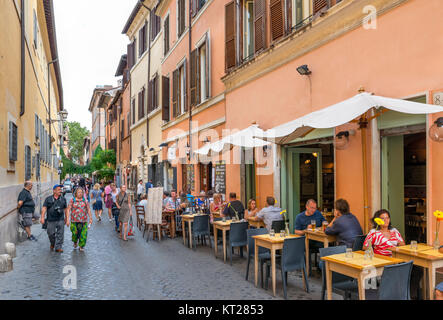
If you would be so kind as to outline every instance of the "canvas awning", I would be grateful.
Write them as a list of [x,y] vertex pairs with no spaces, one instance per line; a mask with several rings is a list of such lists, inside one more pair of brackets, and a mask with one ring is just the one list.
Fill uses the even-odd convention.
[[443,107],[404,100],[378,96],[363,92],[351,98],[325,108],[308,114],[304,116],[273,128],[266,131],[263,136],[255,136],[278,144],[283,144],[305,135],[313,129],[324,128],[333,128],[349,122],[361,116],[373,107],[377,109],[384,108],[399,112],[410,114],[430,114],[439,112],[443,112]]
[[208,144],[194,152],[198,154],[205,155],[211,152],[218,153],[224,150],[228,146],[238,146],[247,148],[262,147],[271,143],[258,138],[259,137],[263,137],[264,131],[257,126],[259,125],[252,125],[252,126],[232,134],[221,139],[213,143]]

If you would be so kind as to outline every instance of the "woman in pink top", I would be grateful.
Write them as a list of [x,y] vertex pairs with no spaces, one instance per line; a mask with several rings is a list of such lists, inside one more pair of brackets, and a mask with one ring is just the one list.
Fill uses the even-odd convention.
[[219,214],[221,213],[223,209],[222,198],[220,194],[214,194],[213,199],[213,201],[210,205],[210,223],[213,223],[213,218],[214,220],[213,214]]
[[[390,218],[390,214],[387,210],[383,209],[376,212],[372,220],[374,225],[374,229],[369,232],[363,244],[363,250],[369,249],[368,248],[371,243],[375,254],[378,254],[386,256],[391,256],[392,252],[387,249],[398,246],[405,245],[405,243],[400,233],[397,229],[392,227]],[[375,218],[379,218],[384,221],[384,225],[378,226],[375,222]]]

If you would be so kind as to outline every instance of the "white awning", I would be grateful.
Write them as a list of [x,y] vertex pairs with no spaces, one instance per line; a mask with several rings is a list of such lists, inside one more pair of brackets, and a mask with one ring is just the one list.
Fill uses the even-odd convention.
[[225,146],[238,146],[247,148],[262,147],[271,144],[257,137],[264,137],[264,131],[257,126],[259,125],[252,125],[252,126],[225,137],[222,139],[213,143],[208,144],[199,149],[193,152],[199,154],[206,155],[211,152],[218,153],[225,149]]
[[439,112],[443,112],[443,107],[439,106],[415,102],[372,95],[370,93],[364,92],[346,100],[325,108],[308,114],[297,119],[270,129],[265,132],[263,136],[255,136],[266,140],[281,144],[287,141],[291,141],[306,134],[313,129],[324,128],[333,128],[349,122],[361,116],[373,107],[378,108],[386,108],[394,111],[411,114],[430,114]]

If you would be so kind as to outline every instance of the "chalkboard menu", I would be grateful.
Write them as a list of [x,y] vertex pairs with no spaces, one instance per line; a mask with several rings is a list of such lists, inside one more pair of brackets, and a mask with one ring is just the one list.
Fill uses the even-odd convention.
[[220,162],[215,165],[215,192],[218,193],[225,194],[226,192],[226,166],[225,162]]

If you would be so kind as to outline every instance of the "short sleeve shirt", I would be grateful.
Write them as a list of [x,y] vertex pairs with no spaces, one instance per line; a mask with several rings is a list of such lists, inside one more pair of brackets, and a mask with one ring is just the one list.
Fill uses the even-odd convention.
[[303,212],[297,215],[295,222],[295,229],[298,230],[306,230],[309,224],[311,224],[311,220],[315,220],[316,222],[316,227],[320,227],[321,226],[323,221],[327,221],[326,220],[323,216],[320,211],[316,210],[312,216],[306,216],[306,211]]
[[50,196],[46,198],[44,202],[43,207],[47,208],[47,220],[50,221],[57,221],[64,220],[64,211],[67,207],[67,203],[65,197],[61,196],[57,199],[54,198],[54,196]]
[[30,192],[26,189],[23,189],[20,193],[18,197],[18,201],[23,201],[23,205],[20,208],[19,212],[23,214],[26,213],[34,213],[35,209],[35,203]]
[[388,240],[380,230],[372,229],[367,236],[364,242],[363,246],[365,247],[369,246],[370,241],[373,247],[374,253],[386,256],[391,256],[392,252],[388,248],[396,247],[399,243],[404,241],[399,231],[395,228],[390,230],[390,237]]
[[102,196],[101,198],[102,191],[100,190],[94,190],[91,192],[92,198],[93,200],[98,201],[102,201]]
[[87,222],[88,218],[88,211],[87,209],[88,203],[86,199],[78,200],[73,198],[70,201],[71,210],[70,214],[71,218],[71,222],[82,223],[83,223]]

